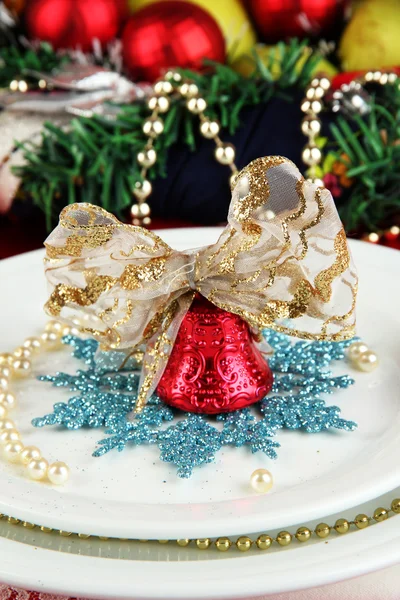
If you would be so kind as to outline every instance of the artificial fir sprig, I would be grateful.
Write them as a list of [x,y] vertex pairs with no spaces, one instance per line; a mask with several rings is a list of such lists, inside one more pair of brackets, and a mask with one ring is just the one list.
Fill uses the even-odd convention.
[[[141,168],[135,157],[147,141],[141,126],[150,113],[144,101],[122,106],[114,119],[98,116],[75,118],[66,130],[49,123],[45,125],[40,141],[29,141],[19,145],[27,162],[14,170],[22,179],[20,196],[30,197],[45,212],[48,230],[52,227],[62,206],[67,202],[85,201],[100,205],[122,218],[124,211],[133,203],[132,190],[136,182],[141,180]],[[373,231],[393,224],[393,218],[400,214],[400,91],[398,85],[386,85],[377,89],[367,116],[352,116],[349,120],[340,114],[331,126],[332,141],[327,143],[328,156],[320,176],[330,173],[331,165],[343,163],[347,192],[335,197],[341,217],[348,231],[366,230]],[[265,56],[255,51],[253,55],[253,73],[245,77],[230,67],[216,63],[208,63],[204,74],[183,69],[182,74],[197,84],[201,94],[207,101],[207,115],[220,121],[223,130],[233,134],[239,129],[243,108],[266,104],[273,96],[289,102],[297,89],[303,89],[310,80],[321,57],[320,52],[309,48],[306,42],[293,39],[288,44],[280,43]],[[192,151],[196,150],[198,122],[187,110],[183,98],[173,97],[170,110],[164,118],[164,132],[155,142],[158,160],[148,173],[149,180],[165,175],[169,149],[177,142],[184,144]],[[46,44],[41,44],[38,52],[13,48],[1,50],[0,82],[12,78],[25,69],[53,71],[69,58],[59,56]]]
[[41,42],[35,47],[20,44],[16,45],[10,44],[0,49],[0,88],[7,88],[13,80],[22,78],[30,84],[37,84],[37,79],[30,73],[33,71],[50,74],[59,69],[64,64],[70,60],[66,54],[60,54],[55,52],[50,44],[46,42]]
[[335,151],[336,159],[344,164],[346,177],[351,181],[350,193],[336,199],[340,214],[348,230],[354,230],[360,227],[364,230],[375,231],[379,227],[391,226],[394,216],[400,216],[400,85],[385,85],[379,91],[379,95],[373,96],[367,116],[353,115],[351,124],[344,116],[340,116],[330,127],[336,146]]
[[[21,191],[30,197],[46,214],[47,228],[51,228],[62,206],[67,202],[83,201],[101,205],[121,217],[124,210],[132,205],[132,190],[136,182],[141,180],[141,168],[137,161],[137,154],[144,146],[147,140],[142,128],[144,120],[150,116],[146,104],[137,102],[130,105],[124,105],[114,119],[96,115],[92,117],[79,117],[73,120],[67,130],[46,123],[39,142],[30,141],[21,145],[26,163],[15,170],[22,180]],[[287,46],[283,44],[278,55],[269,57],[269,64],[265,65],[259,56],[255,54],[256,67],[251,77],[244,77],[228,66],[214,63],[209,64],[206,72],[200,74],[192,71],[182,71],[183,75],[194,81],[207,101],[207,115],[217,118],[230,133],[234,133],[240,126],[241,111],[246,107],[267,103],[274,96],[280,96],[288,100],[292,96],[288,92],[304,86],[320,57],[319,51],[308,52],[304,61],[305,41],[292,40]],[[184,98],[173,97],[171,108],[164,121],[164,132],[155,142],[158,160],[148,173],[150,180],[160,176],[166,176],[166,162],[169,148],[179,140],[194,151],[196,145],[197,118],[187,111]],[[281,75],[275,82],[271,74],[273,66],[278,59]],[[302,65],[298,67],[299,57],[303,57]]]

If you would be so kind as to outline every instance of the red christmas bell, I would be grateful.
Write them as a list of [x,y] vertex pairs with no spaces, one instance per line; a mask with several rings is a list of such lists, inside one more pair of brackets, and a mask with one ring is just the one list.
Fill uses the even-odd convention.
[[157,388],[157,393],[164,402],[179,409],[191,412],[213,414],[241,409],[260,400],[271,390],[273,378],[272,372],[255,343],[249,327],[245,321],[238,316],[215,306],[202,296],[197,295],[182,322],[166,368]]

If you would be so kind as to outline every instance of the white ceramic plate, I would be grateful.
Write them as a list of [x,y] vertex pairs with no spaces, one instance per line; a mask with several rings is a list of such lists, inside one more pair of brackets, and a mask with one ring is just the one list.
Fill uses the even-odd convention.
[[[388,520],[361,531],[354,530],[341,537],[333,533],[326,541],[316,538],[304,545],[294,542],[287,548],[273,547],[265,553],[255,549],[245,555],[232,548],[226,555],[215,550],[199,551],[194,547],[180,548],[175,544],[161,545],[156,543],[102,542],[98,540],[82,540],[72,537],[64,538],[54,534],[45,534],[0,522],[0,582],[26,589],[77,597],[117,600],[209,600],[260,597],[319,586],[362,575],[400,562],[400,516],[393,516]],[[360,512],[371,514],[377,506],[389,506],[392,498],[400,496],[400,488],[390,494],[339,515],[350,519]],[[331,516],[327,521],[332,524],[337,516]]]
[[[105,436],[101,430],[68,431],[51,428],[37,430],[30,426],[30,418],[50,412],[53,402],[66,400],[72,394],[33,380],[19,384],[18,393],[20,409],[14,415],[26,443],[39,445],[47,457],[67,460],[73,470],[69,484],[59,488],[27,480],[21,468],[0,461],[0,511],[28,521],[64,530],[112,536],[152,539],[211,537],[268,530],[307,522],[364,502],[396,487],[400,482],[400,463],[398,459],[400,436],[400,318],[398,309],[400,253],[356,241],[351,244],[361,280],[358,313],[358,333],[381,355],[381,367],[371,374],[351,373],[358,380],[354,387],[337,393],[326,400],[342,407],[344,417],[358,422],[359,429],[352,433],[341,432],[307,435],[295,432],[283,432],[278,436],[282,444],[277,462],[273,462],[260,454],[253,455],[245,449],[227,449],[218,455],[216,464],[197,469],[190,480],[179,480],[173,467],[159,461],[157,447],[129,448],[122,453],[112,452],[98,460],[91,457],[96,441]],[[11,349],[22,342],[25,337],[38,333],[45,322],[42,307],[46,295],[40,251],[3,261],[0,265],[2,293],[0,299],[0,351]],[[176,248],[194,247],[215,241],[220,230],[200,228],[162,231],[161,236]],[[41,358],[35,365],[36,373],[50,373],[60,369],[72,372],[78,365],[64,350]],[[249,486],[249,474],[258,467],[267,467],[274,473],[274,489],[265,496],[254,495]],[[338,373],[351,372],[350,367],[341,363]]]

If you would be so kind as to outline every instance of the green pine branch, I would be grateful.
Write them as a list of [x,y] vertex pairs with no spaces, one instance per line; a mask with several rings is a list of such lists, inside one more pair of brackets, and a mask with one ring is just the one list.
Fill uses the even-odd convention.
[[394,218],[400,219],[400,90],[398,84],[385,86],[373,99],[370,112],[365,118],[355,114],[352,125],[341,115],[331,127],[331,131],[336,144],[338,161],[342,155],[346,155],[345,162],[347,169],[346,175],[354,181],[349,194],[344,201],[339,198],[337,202],[340,214],[348,230],[362,229],[372,231],[391,225]]
[[[137,162],[137,154],[148,140],[142,131],[143,122],[150,115],[145,103],[136,103],[123,106],[114,121],[98,115],[89,118],[74,118],[66,131],[47,122],[38,143],[28,142],[22,145],[26,164],[15,169],[15,173],[22,178],[21,191],[45,212],[47,227],[51,229],[63,204],[83,201],[98,204],[122,217],[125,209],[131,206],[133,201],[132,190],[136,181],[141,179],[141,169]],[[220,121],[222,128],[234,133],[240,126],[241,113],[244,108],[267,103],[271,97],[279,95],[287,99],[286,91],[304,87],[320,57],[318,52],[310,52],[300,69],[296,66],[306,47],[306,41],[293,40],[287,45],[281,45],[279,53],[281,76],[277,81],[273,81],[271,73],[272,63],[264,65],[260,58],[255,56],[256,65],[254,73],[248,79],[224,64],[208,63],[206,73],[182,71],[183,75],[194,81],[198,86],[201,94],[207,101],[207,115]],[[160,176],[166,176],[166,165],[169,148],[178,141],[187,145],[190,150],[195,151],[199,124],[198,118],[187,111],[184,99],[177,95],[172,98],[171,107],[164,119],[164,132],[155,142],[158,159],[156,165],[149,170],[148,176],[150,180]],[[270,61],[277,60],[271,56]]]
[[67,56],[58,54],[52,49],[51,45],[45,42],[41,42],[37,49],[18,45],[10,45],[0,48],[0,88],[8,87],[13,80],[23,78],[29,83],[37,83],[37,81],[33,76],[28,74],[29,71],[36,71],[50,74],[70,60]]

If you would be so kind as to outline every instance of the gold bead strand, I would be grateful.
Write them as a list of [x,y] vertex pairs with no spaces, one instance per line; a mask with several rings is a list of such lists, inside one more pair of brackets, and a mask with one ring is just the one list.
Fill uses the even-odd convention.
[[159,115],[167,112],[170,108],[170,96],[175,93],[186,100],[186,107],[188,111],[200,118],[200,134],[207,139],[214,139],[216,146],[214,156],[219,163],[230,167],[232,173],[230,181],[236,176],[238,170],[235,164],[235,147],[230,143],[225,143],[219,138],[220,124],[215,120],[209,118],[204,114],[208,104],[205,99],[200,96],[198,86],[190,80],[183,81],[182,76],[174,71],[168,71],[162,79],[154,84],[154,95],[148,100],[148,107],[152,111],[150,117],[143,123],[143,131],[148,137],[147,143],[137,156],[137,160],[142,169],[140,174],[142,179],[135,183],[133,193],[137,201],[131,208],[132,221],[134,225],[149,225],[151,221],[150,214],[151,210],[147,200],[152,191],[152,185],[146,177],[148,169],[156,163],[157,154],[153,146],[155,139],[164,132],[164,124]]
[[151,112],[150,118],[146,119],[143,125],[143,132],[149,137],[143,150],[138,153],[137,160],[141,168],[141,180],[136,182],[132,191],[136,199],[136,203],[132,205],[131,210],[132,221],[134,225],[147,226],[151,224],[150,209],[147,199],[150,195],[152,191],[152,186],[150,181],[146,178],[148,169],[154,165],[157,159],[157,155],[153,145],[156,138],[163,133],[164,127],[164,123],[159,115],[168,112],[170,105],[170,100],[169,96],[174,90],[172,83],[166,80],[159,80],[154,86],[154,94],[148,101],[148,107]]
[[[312,80],[310,84],[306,89],[305,97],[301,104],[301,110],[306,115],[303,119],[301,125],[301,129],[304,135],[308,138],[308,142],[303,149],[302,156],[303,162],[308,166],[312,181],[316,182],[318,185],[323,186],[323,182],[315,177],[316,167],[320,165],[322,161],[322,153],[315,143],[315,138],[319,135],[321,128],[321,122],[318,115],[323,110],[323,100],[331,85],[329,79],[325,77],[317,77]],[[394,85],[399,78],[396,72],[369,71],[362,76],[354,79],[354,83],[364,85],[370,83],[382,85]],[[368,241],[377,242],[380,236],[372,232],[371,236],[377,236],[377,239],[368,239]],[[345,85],[340,87],[343,91]]]
[[180,74],[176,72],[170,71],[166,73],[164,78],[156,82],[153,88],[154,94],[148,101],[148,107],[151,112],[150,117],[143,123],[143,132],[149,137],[143,149],[137,154],[137,160],[142,169],[140,174],[142,179],[134,184],[133,194],[137,201],[131,208],[132,224],[139,226],[147,226],[151,224],[151,210],[147,200],[152,191],[152,186],[150,181],[146,178],[148,169],[152,167],[157,161],[157,154],[154,148],[154,140],[164,132],[164,123],[160,115],[168,112],[170,108],[170,96],[176,91],[176,87],[181,83],[182,78]]
[[235,147],[230,143],[225,143],[219,138],[220,124],[215,120],[210,119],[204,114],[207,107],[207,101],[199,95],[198,86],[190,82],[185,82],[180,86],[179,91],[182,96],[186,98],[186,108],[193,114],[198,115],[200,122],[200,132],[203,137],[207,139],[214,139],[216,146],[214,154],[216,160],[221,164],[229,166],[234,176],[238,171],[234,162],[235,158]]
[[308,138],[308,142],[303,149],[302,154],[302,160],[308,166],[312,181],[323,187],[323,181],[316,178],[316,168],[322,163],[322,153],[315,142],[316,137],[320,134],[321,128],[321,122],[319,115],[323,107],[323,99],[331,84],[330,80],[325,77],[317,78],[314,78],[306,89],[305,96],[301,104],[301,110],[305,115],[302,120],[301,127],[302,133]]
[[[314,534],[321,539],[329,537],[333,530],[339,535],[343,535],[349,532],[353,524],[358,530],[366,528],[373,522],[377,524],[388,519],[391,513],[395,515],[400,514],[400,498],[394,498],[391,503],[390,509],[379,507],[375,510],[371,518],[364,514],[358,514],[352,522],[344,518],[338,519],[333,526],[321,522],[313,530],[305,526],[299,527],[294,535],[287,531],[282,531],[274,538],[267,534],[260,534],[257,539],[253,539],[249,536],[241,536],[235,541],[228,537],[220,537],[214,541],[209,538],[201,538],[193,540],[195,546],[200,550],[212,549],[213,543],[218,551],[225,552],[235,547],[239,552],[247,552],[254,547],[262,551],[268,550],[273,545],[284,548],[290,545],[295,537],[299,543],[307,543]],[[38,528],[45,533],[55,532],[62,536],[67,537],[74,535],[82,539],[96,538],[98,536],[79,533],[73,533],[26,522],[14,517],[0,513],[0,520],[5,519],[12,525],[18,525],[30,529]],[[118,540],[141,543],[150,541],[145,539],[117,538],[100,536],[96,539],[101,541]],[[186,547],[191,543],[190,539],[167,540],[159,539],[158,544],[167,544],[173,541],[180,547]]]
[[398,77],[397,73],[393,72],[369,71],[356,80],[362,84],[367,83],[376,83],[381,85],[392,84],[396,83]]

